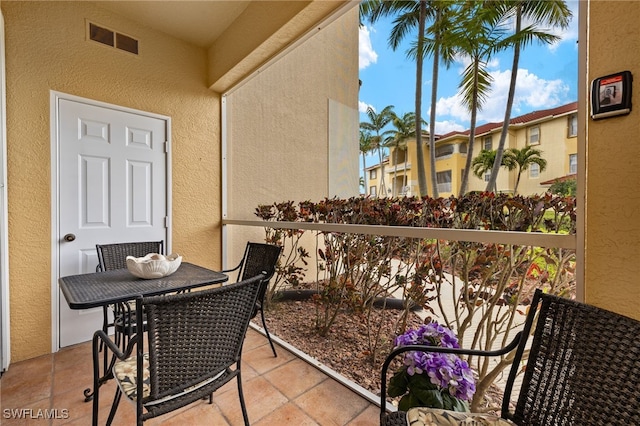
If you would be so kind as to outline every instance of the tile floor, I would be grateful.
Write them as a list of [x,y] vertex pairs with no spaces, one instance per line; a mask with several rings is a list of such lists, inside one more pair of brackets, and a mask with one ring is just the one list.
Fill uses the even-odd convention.
[[[379,410],[377,406],[280,346],[276,346],[278,357],[274,358],[266,338],[253,329],[249,329],[243,352],[242,377],[244,394],[250,422],[254,426],[323,425],[336,425],[367,426],[379,424]],[[57,353],[12,364],[0,380],[0,425],[91,425],[91,403],[84,403],[82,391],[92,384],[91,345],[87,343],[63,349]],[[166,415],[147,421],[144,425],[182,426],[206,424],[216,426],[243,425],[236,382],[232,381],[214,393],[214,403],[210,406],[206,401],[198,402]],[[105,424],[115,387],[113,380],[100,388],[99,424]],[[135,406],[122,398],[113,425],[135,425]],[[57,419],[37,419],[38,409],[58,410],[49,413],[59,414]],[[30,418],[13,419],[11,408],[27,414]]]

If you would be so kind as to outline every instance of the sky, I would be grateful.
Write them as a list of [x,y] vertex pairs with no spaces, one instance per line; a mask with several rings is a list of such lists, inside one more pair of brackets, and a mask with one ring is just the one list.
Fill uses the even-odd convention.
[[[515,97],[511,117],[522,115],[533,111],[557,107],[577,100],[578,54],[578,0],[571,0],[566,2],[573,14],[569,29],[553,31],[562,39],[553,45],[530,44],[521,52]],[[365,112],[370,105],[377,113],[389,104],[399,116],[415,110],[415,60],[405,58],[408,42],[394,52],[388,46],[388,37],[392,27],[391,18],[361,27],[359,37],[359,67],[362,84],[359,94],[360,121],[368,121]],[[464,58],[460,58],[448,69],[440,67],[436,113],[436,134],[443,134],[456,130],[461,131],[469,128],[470,113],[462,104],[458,91],[460,75],[466,64]],[[477,124],[503,121],[509,85],[513,55],[510,51],[495,56],[487,67],[494,80],[491,91],[482,110],[478,112]],[[428,57],[425,61],[423,72],[423,119],[428,122],[430,109],[432,60]]]

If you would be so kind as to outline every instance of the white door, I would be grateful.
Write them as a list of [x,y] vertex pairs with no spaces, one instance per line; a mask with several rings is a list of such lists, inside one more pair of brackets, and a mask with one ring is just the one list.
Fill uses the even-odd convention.
[[[167,121],[161,118],[84,103],[80,101],[59,98],[58,102],[59,176],[58,196],[59,240],[59,276],[94,272],[97,264],[96,244],[136,241],[167,240]],[[63,294],[59,293],[60,347],[90,340],[93,334],[102,324],[102,308],[81,311],[69,309]]]

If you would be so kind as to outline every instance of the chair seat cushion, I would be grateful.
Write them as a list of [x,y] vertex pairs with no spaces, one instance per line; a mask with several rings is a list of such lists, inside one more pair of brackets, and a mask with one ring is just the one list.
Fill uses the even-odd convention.
[[515,425],[510,421],[493,415],[478,413],[472,413],[458,412],[439,409],[434,409],[423,407],[410,408],[407,412],[407,425],[412,426],[452,426],[456,425],[481,426],[500,426]]
[[[124,360],[120,360],[116,361],[113,367],[113,374],[115,379],[123,394],[133,401],[137,400],[137,357],[133,356]],[[200,388],[214,381],[223,375],[226,371],[223,371],[218,374],[199,383],[193,386],[188,387],[179,392],[162,398],[145,403],[145,407],[159,404],[176,398]],[[142,398],[148,398],[150,394],[149,353],[143,354],[143,371]]]

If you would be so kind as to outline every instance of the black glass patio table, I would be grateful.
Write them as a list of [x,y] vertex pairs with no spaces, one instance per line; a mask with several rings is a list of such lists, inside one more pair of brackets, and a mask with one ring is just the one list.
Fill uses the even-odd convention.
[[[183,262],[175,273],[165,277],[150,279],[142,279],[134,276],[126,269],[66,276],[59,279],[59,285],[70,308],[76,310],[93,308],[119,304],[134,300],[140,296],[152,296],[173,293],[210,285],[223,283],[228,280],[228,275],[186,262]],[[105,375],[99,379],[98,386],[112,378],[111,367],[116,358],[113,358],[108,368],[105,358]],[[92,398],[91,388],[84,391],[86,402]]]

